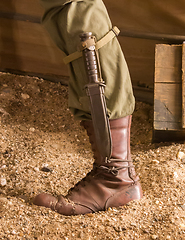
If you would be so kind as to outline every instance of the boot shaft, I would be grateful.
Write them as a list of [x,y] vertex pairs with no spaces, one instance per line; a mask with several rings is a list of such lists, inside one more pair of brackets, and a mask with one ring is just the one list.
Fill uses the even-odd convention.
[[[131,159],[130,154],[130,138],[131,116],[129,116],[122,118],[113,120],[109,120],[112,140],[111,158],[129,160]],[[105,162],[98,150],[95,137],[93,125],[92,121],[84,120],[80,123],[86,130],[89,137],[89,139],[96,163],[97,164],[99,165]]]
[[112,120],[110,120],[110,124],[112,143],[112,153],[111,157],[116,159],[131,160],[130,151],[130,134],[131,120],[132,116],[128,116],[123,118]]
[[86,130],[89,137],[89,141],[90,141],[95,160],[94,167],[104,170],[102,173],[105,177],[112,178],[117,178],[116,181],[124,180],[129,182],[133,182],[138,181],[138,177],[137,177],[132,163],[130,151],[130,139],[131,115],[123,118],[112,120],[110,120],[110,126],[112,142],[112,150],[111,148],[112,153],[110,159],[104,159],[99,152],[97,146],[95,138],[93,126],[92,121],[82,121],[81,124]]

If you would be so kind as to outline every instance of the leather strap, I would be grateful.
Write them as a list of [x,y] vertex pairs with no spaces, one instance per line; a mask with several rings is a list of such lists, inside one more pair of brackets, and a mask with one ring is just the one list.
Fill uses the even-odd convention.
[[[106,35],[97,42],[96,41],[95,48],[96,50],[100,49],[102,47],[112,40],[114,37],[119,35],[120,31],[115,25]],[[81,51],[77,51],[63,58],[64,63],[67,64],[81,57],[82,57],[82,53]]]

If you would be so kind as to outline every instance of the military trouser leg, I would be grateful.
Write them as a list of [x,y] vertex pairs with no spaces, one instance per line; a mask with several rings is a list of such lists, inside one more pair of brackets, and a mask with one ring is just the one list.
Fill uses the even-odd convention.
[[[46,10],[43,19],[43,23],[52,38],[59,48],[67,55],[77,51],[80,41],[79,34],[83,32],[92,32],[96,37],[97,41],[103,37],[112,27],[106,8],[101,0],[54,0],[50,1],[46,0],[41,0],[42,3]],[[117,39],[115,38],[100,49],[99,48],[100,66],[101,64],[102,77],[106,85],[105,91],[105,95],[108,113],[109,113],[110,119],[115,119],[127,116],[133,113],[135,102],[133,95],[129,72],[125,59]],[[91,117],[88,98],[84,89],[84,87],[87,83],[86,73],[83,59],[79,58],[70,63],[69,64],[70,79],[69,82],[69,107],[75,117],[82,120],[91,119]]]

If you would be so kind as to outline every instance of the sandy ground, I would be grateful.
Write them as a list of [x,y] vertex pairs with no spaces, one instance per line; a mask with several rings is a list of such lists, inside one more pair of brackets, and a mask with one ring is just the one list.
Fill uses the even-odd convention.
[[153,239],[185,239],[185,202],[184,193],[185,171],[185,145],[177,143],[169,144],[152,144],[152,106],[143,103],[137,102],[132,125],[131,145],[132,155],[145,195],[141,201],[134,201],[125,206],[118,208],[111,208],[107,211],[83,216],[63,216],[45,208],[34,206],[31,201],[35,195],[43,191],[49,192],[56,196],[60,194],[64,194],[92,168],[93,159],[88,138],[85,132],[73,118],[67,107],[68,88],[57,83],[53,83],[36,78],[0,73],[0,184],[0,239],[82,239],[86,240],[95,239],[120,239],[127,240],[134,239],[138,240]]

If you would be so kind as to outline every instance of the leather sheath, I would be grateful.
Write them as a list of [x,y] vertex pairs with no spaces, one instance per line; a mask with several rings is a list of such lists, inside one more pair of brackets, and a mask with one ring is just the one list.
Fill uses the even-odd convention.
[[109,121],[104,93],[105,86],[101,80],[101,75],[99,63],[98,55],[93,44],[93,40],[91,46],[85,43],[92,42],[88,40],[93,39],[91,32],[86,33],[82,33],[80,36],[83,48],[82,52],[87,72],[88,84],[85,86],[86,92],[89,98],[92,119],[95,135],[96,140],[98,149],[104,159],[105,158],[110,159],[112,147],[111,141],[111,137]]

